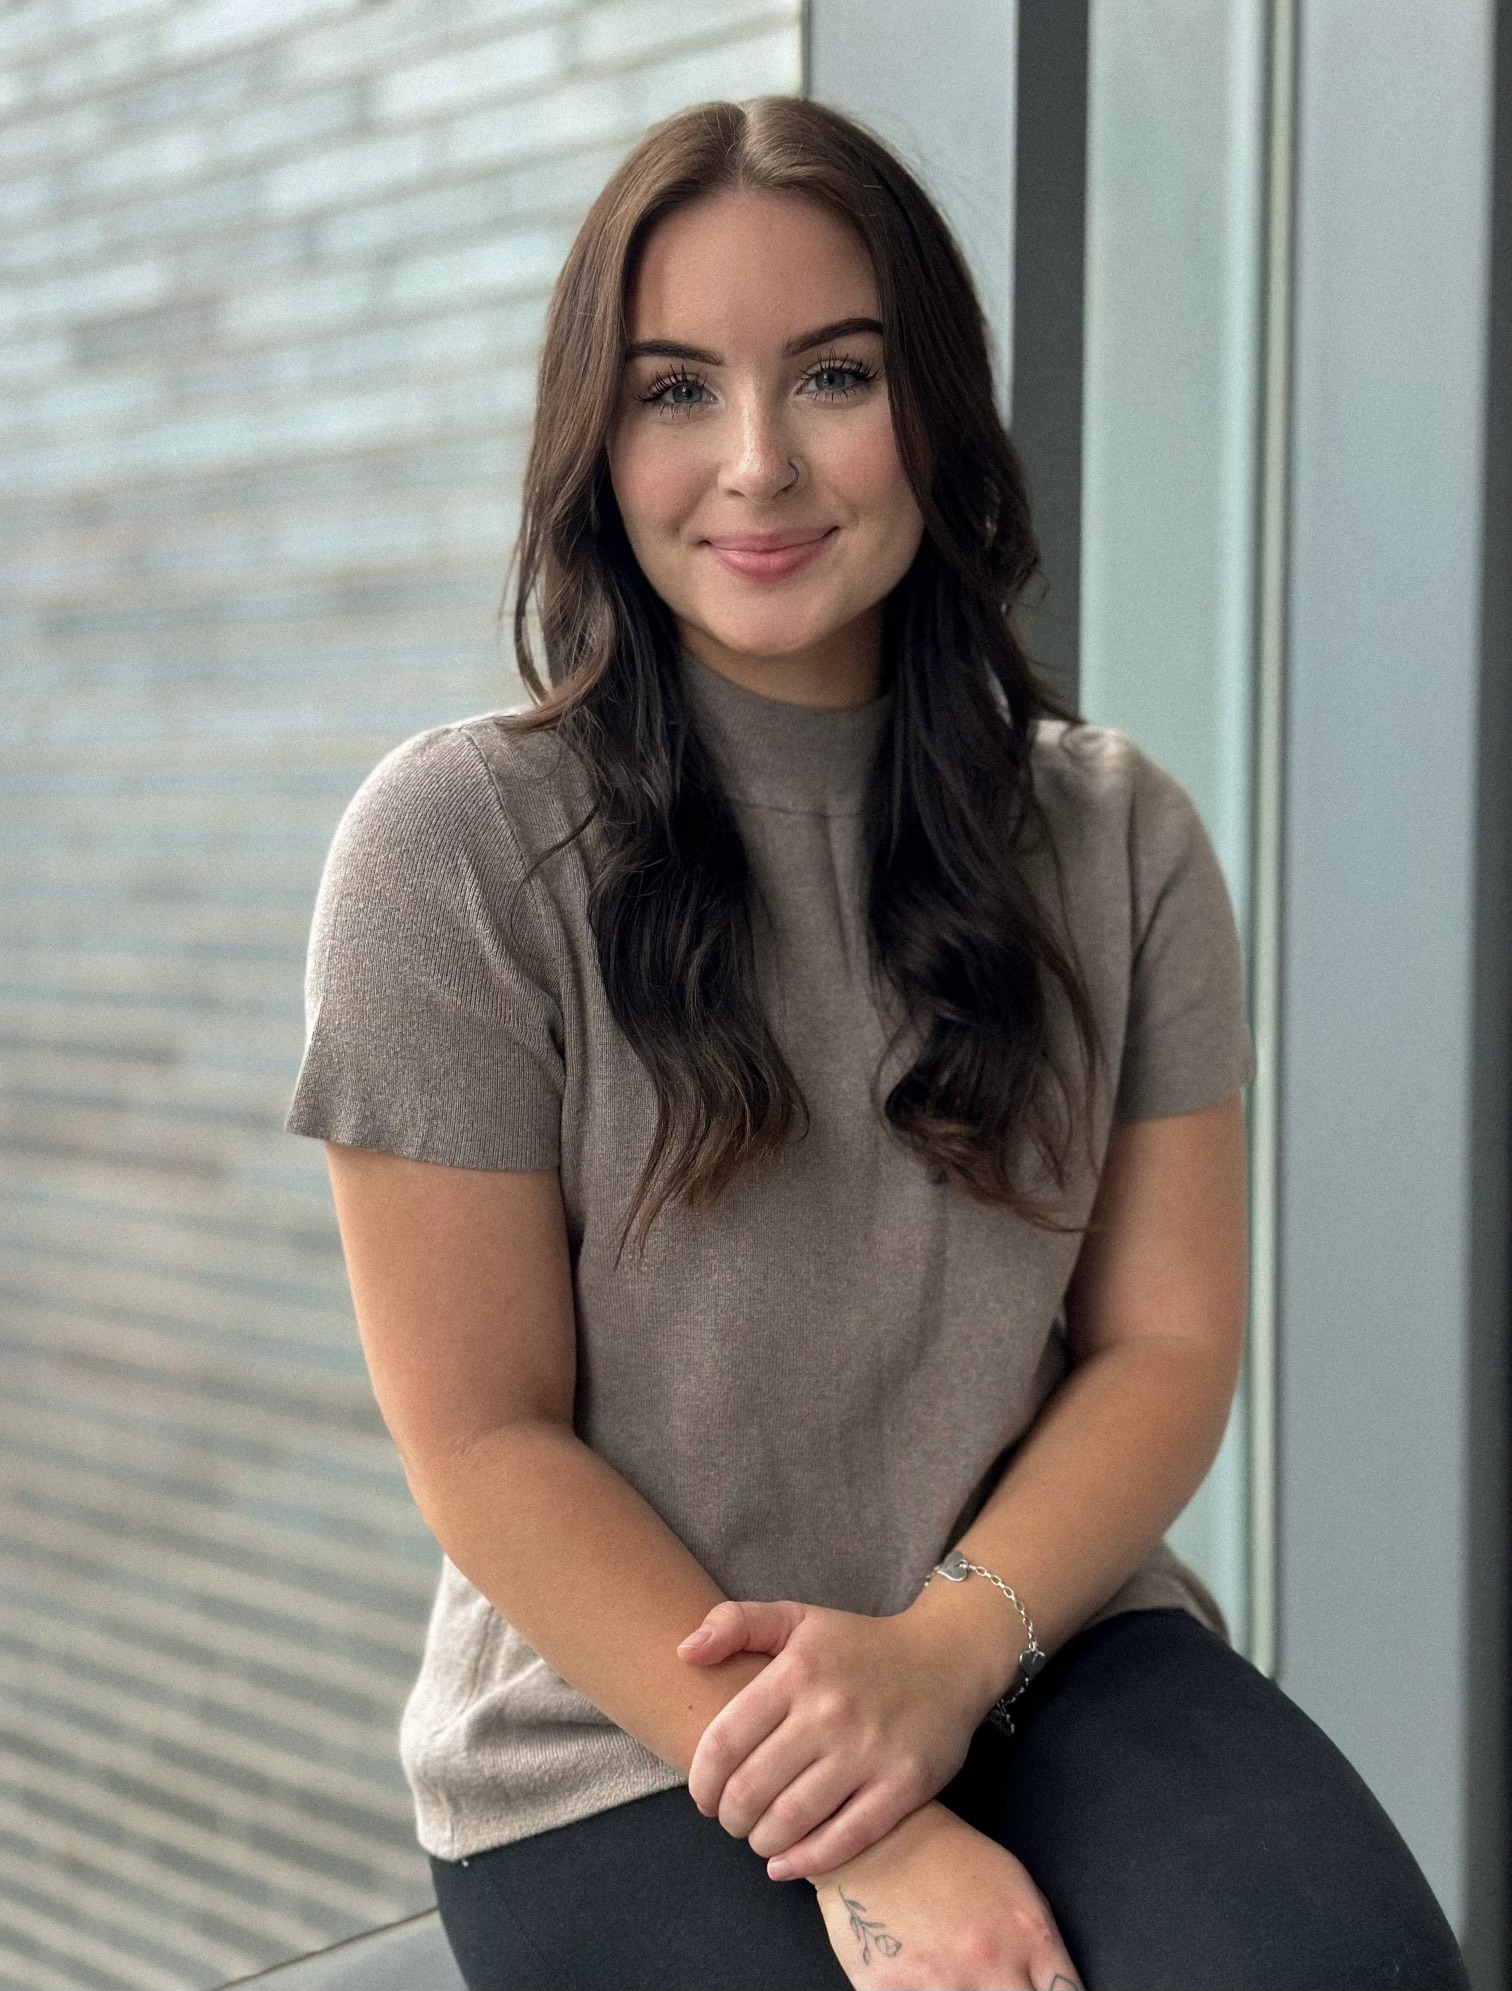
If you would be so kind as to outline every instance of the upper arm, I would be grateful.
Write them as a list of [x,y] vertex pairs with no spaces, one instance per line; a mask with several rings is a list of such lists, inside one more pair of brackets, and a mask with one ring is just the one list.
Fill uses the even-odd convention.
[[439,728],[408,741],[375,768],[344,813],[324,869],[312,930],[307,979],[308,1037],[287,1125],[324,1140],[362,1342],[382,1412],[410,1470],[518,1418],[572,1419],[574,1346],[570,1269],[557,1167],[564,1057],[556,928],[491,768],[466,728]]
[[1246,1286],[1246,1153],[1241,1090],[1254,1074],[1254,1051],[1246,1023],[1243,965],[1239,937],[1223,874],[1198,812],[1180,784],[1148,757],[1124,743],[1129,777],[1124,827],[1131,951],[1127,1002],[1112,1127],[1090,1224],[1065,1301],[1072,1359],[1130,1340],[1177,1341],[1202,1352],[1233,1386],[1242,1350]]
[[1218,1104],[1186,1113],[1114,1125],[1088,1231],[1066,1296],[1067,1330],[1073,1361],[1111,1346],[1144,1340],[1184,1343],[1236,1378],[1242,1349],[1247,1278],[1245,1132],[1240,1095],[1236,1092]]
[[570,1263],[557,1169],[522,1172],[451,1167],[327,1143],[326,1153],[360,1335],[379,1405],[411,1476],[428,1463],[514,1421],[544,1419],[572,1423],[575,1344]]
[[1253,1079],[1256,1061],[1245,1015],[1245,979],[1240,939],[1225,879],[1209,837],[1189,796],[1165,770],[1135,749],[1131,757],[1127,850],[1131,963],[1114,1113],[1118,1123],[1187,1116],[1223,1100]]
[[476,1171],[537,1171],[557,1165],[565,1071],[559,923],[478,747],[462,729],[443,728],[418,736],[385,758],[359,789],[341,820],[324,869],[311,934],[306,983],[308,1037],[287,1121],[290,1130],[341,1145]]

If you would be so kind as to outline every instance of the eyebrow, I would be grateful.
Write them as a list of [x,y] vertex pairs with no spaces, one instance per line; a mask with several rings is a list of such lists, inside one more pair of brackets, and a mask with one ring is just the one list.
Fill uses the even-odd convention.
[[[831,342],[862,333],[883,334],[883,327],[879,321],[868,317],[853,317],[840,320],[801,334],[784,347],[784,357],[795,357]],[[718,367],[725,362],[713,351],[670,340],[653,339],[633,342],[626,347],[626,358],[655,357],[671,358]]]

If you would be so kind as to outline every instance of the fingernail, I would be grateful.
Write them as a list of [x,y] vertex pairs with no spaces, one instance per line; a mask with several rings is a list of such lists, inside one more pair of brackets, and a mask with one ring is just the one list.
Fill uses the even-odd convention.
[[768,1862],[767,1870],[769,1877],[775,1880],[782,1880],[792,1877],[794,1869],[788,1861],[779,1857],[775,1857]]
[[686,1650],[706,1643],[711,1638],[711,1631],[707,1628],[702,1627],[689,1634],[680,1644],[678,1650]]

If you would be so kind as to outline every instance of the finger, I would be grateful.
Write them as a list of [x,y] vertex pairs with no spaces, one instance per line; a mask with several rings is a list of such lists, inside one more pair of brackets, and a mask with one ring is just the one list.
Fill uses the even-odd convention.
[[878,1780],[863,1785],[835,1814],[768,1864],[769,1877],[775,1879],[800,1878],[814,1879],[854,1858],[885,1835],[917,1805],[894,1786]]
[[689,1771],[688,1789],[700,1811],[709,1816],[717,1814],[727,1779],[786,1718],[790,1704],[790,1690],[779,1680],[771,1682],[769,1668],[747,1683],[706,1726],[696,1747]]
[[1014,1916],[1025,1943],[1031,1991],[1081,1991],[1081,1979],[1065,1947],[1048,1905],[1040,1895],[1035,1903],[1020,1908]]
[[[864,1773],[831,1753],[817,1757],[776,1791],[767,1806],[745,1835],[752,1851],[767,1859],[784,1853],[836,1813],[865,1781]],[[772,1748],[780,1738],[780,1732],[767,1747]]]
[[723,1600],[708,1611],[701,1623],[680,1642],[676,1649],[679,1657],[691,1663],[702,1664],[716,1663],[745,1648],[746,1628],[744,1609],[741,1603],[731,1600]]
[[[821,1752],[811,1737],[805,1736],[790,1718],[744,1759],[727,1778],[718,1808],[719,1823],[734,1837],[746,1837],[772,1806],[781,1804],[785,1792],[821,1760]],[[818,1823],[848,1791],[837,1794],[828,1807],[808,1820],[809,1824]],[[795,1829],[790,1836],[795,1839],[802,1834]]]
[[678,1655],[691,1663],[705,1665],[717,1663],[743,1650],[775,1654],[781,1651],[802,1613],[802,1606],[785,1602],[723,1600],[709,1610],[700,1626],[677,1646]]

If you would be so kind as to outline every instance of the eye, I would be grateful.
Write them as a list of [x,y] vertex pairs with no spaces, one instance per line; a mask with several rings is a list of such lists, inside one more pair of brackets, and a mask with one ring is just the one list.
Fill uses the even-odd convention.
[[802,377],[801,386],[814,398],[831,401],[845,399],[859,392],[877,378],[877,369],[858,359],[845,356],[827,356],[810,367]]
[[670,413],[686,413],[699,406],[709,397],[706,383],[682,367],[656,377],[638,397],[646,405]]

